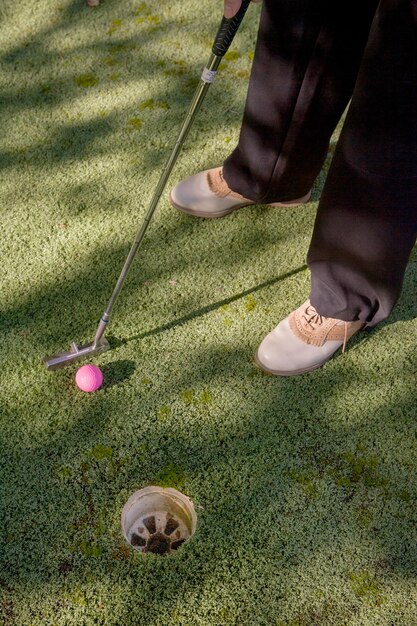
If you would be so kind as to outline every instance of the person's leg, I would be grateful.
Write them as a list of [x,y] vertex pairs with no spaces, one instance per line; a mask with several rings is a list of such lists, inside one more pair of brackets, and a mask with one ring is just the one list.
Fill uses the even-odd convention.
[[232,190],[255,201],[264,203],[301,197],[309,192],[326,156],[330,138],[351,96],[372,20],[378,1],[355,0],[342,6],[333,0],[264,0],[254,60],[238,146],[223,165],[223,177]]
[[303,204],[309,200],[313,183],[323,164],[331,135],[351,96],[360,61],[378,0],[368,0],[363,6],[363,0],[352,0],[341,14],[340,4],[330,0],[264,0],[255,55],[238,146],[221,167],[197,173],[180,182],[171,190],[170,201],[173,207],[191,215],[208,218],[223,217],[240,208],[255,203],[272,204],[280,206]]
[[417,236],[417,4],[415,0],[381,0],[372,27],[350,107],[334,156],[319,205],[314,231],[307,259],[311,274],[311,303],[321,315],[348,321],[361,320],[373,326],[388,316],[400,294],[408,258]]
[[264,339],[258,349],[256,359],[261,369],[277,375],[294,375],[310,371],[324,364],[363,325],[373,326],[389,315],[399,295],[408,258],[417,236],[417,7],[415,0],[381,0],[371,30],[352,100],[320,202],[308,258],[312,281],[311,298],[278,324]]

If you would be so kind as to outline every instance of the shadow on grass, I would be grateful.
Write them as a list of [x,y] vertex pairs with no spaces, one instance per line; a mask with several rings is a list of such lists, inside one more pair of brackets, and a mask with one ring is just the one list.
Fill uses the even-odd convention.
[[193,311],[186,315],[178,319],[170,321],[166,324],[140,334],[122,340],[117,344],[120,345],[132,341],[134,341],[157,335],[183,325],[191,321],[196,318],[201,317],[218,309],[223,306],[230,304],[246,297],[268,287],[272,286],[293,276],[307,269],[306,265],[254,286],[239,293],[210,304],[197,310]]
[[101,368],[104,378],[104,382],[103,389],[110,389],[114,386],[127,381],[132,377],[135,371],[136,367],[135,363],[133,361],[124,359],[125,360],[118,360],[102,366]]
[[[125,251],[121,248],[110,250],[106,246],[98,253],[94,252],[84,271],[71,278],[60,277],[55,283],[32,291],[18,304],[12,304],[2,312],[0,327],[4,333],[20,330],[30,333],[31,341],[43,349],[53,352],[63,345],[75,339],[81,341],[92,335],[101,313],[112,292],[120,269],[115,262],[116,256],[120,265]],[[143,286],[143,278],[150,279],[156,285],[165,277],[187,271],[187,267],[192,265],[193,251],[178,257],[177,251],[176,234],[179,242],[189,234],[188,224],[176,223],[170,235],[171,246],[165,249],[166,267],[155,263],[160,234],[156,232],[152,234],[143,250],[141,264],[147,270],[133,270],[125,286],[114,315],[123,319],[134,305],[143,326],[152,328],[128,337],[113,337],[113,347],[138,339],[149,337],[174,328],[226,305],[284,281],[308,269],[303,265],[199,308],[193,308],[196,298],[200,299],[198,289],[191,300],[176,293],[175,302],[167,291],[165,301],[158,295],[153,302],[153,286]],[[263,228],[258,233],[254,227],[253,240],[248,232],[242,234],[242,240],[233,242],[233,255],[226,241],[217,242],[215,255],[211,241],[206,255],[211,256],[209,270],[212,278],[216,271],[229,267],[231,271],[242,263],[248,263],[259,254],[258,239]],[[417,267],[417,263],[413,262],[407,267],[402,294],[390,317],[375,328],[372,333],[377,334],[379,329],[396,322],[417,318],[417,307],[414,295]],[[197,231],[193,247],[199,248],[199,263],[205,264],[201,248],[208,243],[204,239],[205,233]],[[153,327],[155,317],[161,319],[170,315],[170,309],[179,309],[185,313]],[[204,284],[204,273],[199,280]],[[140,298],[138,305],[135,294]],[[308,294],[300,294],[300,299]]]
[[[165,40],[174,35],[178,37],[179,24],[175,21],[164,19],[158,27],[146,28],[138,26],[137,34],[124,37],[117,32],[97,41],[93,35],[91,44],[81,44],[64,53],[66,63],[81,54],[87,59],[95,59],[86,64],[86,70],[101,87],[105,84],[108,90],[117,88],[119,79],[126,84],[145,79],[152,79],[158,73],[165,77],[171,75],[171,80],[163,82],[163,91],[157,94],[157,88],[153,87],[152,102],[163,102],[164,107],[171,108],[168,116],[166,109],[159,111],[158,125],[162,128],[159,144],[165,144],[168,129],[163,126],[171,123],[179,128],[179,120],[184,116],[199,78],[202,61],[194,62],[176,57],[164,44]],[[60,78],[56,77],[57,54],[60,62],[64,56],[47,48],[50,37],[72,28],[73,32],[85,19],[94,24],[90,10],[80,1],[73,1],[66,6],[52,26],[40,29],[27,40],[3,54],[1,60],[15,72],[22,70],[22,83],[3,92],[0,102],[6,123],[18,109],[29,110],[40,107],[52,110],[59,105],[69,107],[71,103],[98,87],[94,85],[77,86],[77,78],[72,67],[61,71]],[[4,150],[0,155],[0,167],[7,168],[28,164],[41,169],[50,168],[55,164],[109,153],[126,146],[129,128],[117,128],[123,121],[124,113],[133,115],[134,106],[119,106],[104,119],[97,118],[81,122],[75,121],[67,122],[63,111],[61,118],[64,123],[56,127],[52,126],[49,139],[36,144]],[[149,146],[155,135],[156,113],[145,109],[141,114],[144,125],[140,141],[135,143],[141,150],[141,168],[147,171],[162,163],[155,146]],[[225,107],[233,105],[232,94],[217,90],[217,106]],[[149,44],[158,44],[172,60],[165,61],[148,52]],[[37,67],[44,72],[49,69],[53,78],[47,82],[37,80]],[[106,137],[118,130],[118,138],[103,147],[99,140]],[[99,28],[106,12],[111,25],[111,8],[100,7]],[[135,20],[135,10],[131,8],[121,8],[127,20]],[[204,146],[204,138],[195,133],[194,142]],[[113,76],[119,67],[121,77],[115,82]],[[225,119],[234,119],[229,115],[225,114]],[[97,59],[96,54],[107,55]],[[30,70],[30,78],[24,73]],[[207,47],[207,58],[211,50]],[[142,104],[139,96],[137,105]],[[124,72],[125,65],[130,69]]]
[[[88,603],[93,615],[100,611],[90,589],[111,590],[123,580],[123,600],[118,602],[117,623],[132,624],[170,619],[182,598],[205,597],[220,581],[234,588],[236,603],[229,606],[231,617],[222,623],[275,623],[282,615],[282,605],[291,595],[297,571],[317,560],[322,564],[350,549],[336,575],[345,579],[345,595],[332,603],[332,620],[372,607],[374,613],[384,602],[383,584],[393,576],[411,576],[414,567],[410,534],[413,516],[411,468],[398,466],[398,453],[392,445],[400,430],[405,441],[414,425],[415,397],[390,400],[353,420],[344,413],[345,398],[369,383],[368,376],[340,359],[314,373],[293,379],[265,377],[248,364],[248,353],[211,349],[193,351],[179,372],[154,382],[149,391],[111,395],[116,388],[104,390],[85,402],[74,398],[75,422],[45,438],[45,442],[26,450],[11,450],[2,456],[2,474],[7,482],[1,509],[5,531],[1,553],[2,575],[11,589],[21,584],[40,590],[53,581],[54,594],[49,608],[58,614],[72,606],[77,609],[77,596],[62,590],[89,588]],[[118,520],[122,506],[131,492],[168,474],[176,485],[198,501],[199,523],[196,536],[171,559],[145,557],[123,550]],[[212,404],[201,404],[197,397],[187,408],[177,403],[181,390],[212,388]],[[239,406],[223,404],[222,388],[228,375],[230,392],[239,393],[240,386],[230,379],[231,372],[248,384]],[[363,573],[369,571],[374,583],[364,597],[354,593],[350,575]],[[172,417],[156,418],[160,400],[172,404]],[[267,606],[252,601],[279,588],[275,603]],[[215,607],[206,609],[205,619],[220,620]],[[354,548],[362,552],[364,545],[374,546],[358,560]],[[383,560],[370,560],[375,553],[383,553]]]
[[[80,623],[98,621],[123,625],[185,623],[192,611],[211,624],[276,624],[279,619],[302,625],[341,623],[369,607],[375,614],[384,603],[383,584],[413,576],[414,564],[411,541],[414,512],[414,467],[402,465],[401,448],[412,440],[416,401],[414,387],[407,395],[395,396],[395,378],[406,373],[401,362],[392,361],[390,371],[371,375],[339,357],[317,372],[293,379],[266,378],[253,365],[248,351],[193,344],[179,363],[169,362],[166,374],[152,351],[152,381],[137,380],[138,363],[121,359],[102,367],[110,383],[92,397],[76,395],[69,372],[46,383],[46,378],[10,400],[1,434],[1,571],[3,593],[11,602],[0,607],[13,625],[13,602],[25,592],[28,620],[58,620],[65,612],[74,613]],[[76,276],[46,285],[9,306],[1,322],[10,335],[22,325],[37,329],[36,341],[47,349],[92,330],[91,320],[107,300],[119,271],[113,262],[123,258],[126,245],[114,246],[93,252]],[[168,477],[201,505],[197,535],[171,559],[145,558],[124,549],[119,526],[120,509],[133,490]],[[230,271],[257,254],[256,244],[271,245],[265,228],[254,225],[252,233],[241,232],[239,219],[226,223],[237,239],[212,243],[201,253],[214,272],[226,264]],[[160,315],[171,320],[154,326],[154,314],[144,318],[150,330],[121,340],[121,344],[155,336],[305,271],[303,265],[204,306],[191,307],[175,320],[165,309]],[[191,227],[188,221],[173,222],[165,235],[173,241],[165,259],[169,271],[186,269],[193,257],[176,256],[176,247],[200,228],[202,239],[210,226]],[[408,267],[402,298],[385,324],[416,317],[415,286],[417,263]],[[343,583],[344,595],[337,600],[312,577],[306,591],[303,567],[315,574],[314,560]],[[90,152],[89,143],[80,133],[103,138],[109,130],[106,121],[77,126],[75,143],[67,148],[74,158]],[[160,233],[154,232],[148,240],[143,259],[147,277],[157,281],[165,273],[151,253],[160,246]],[[66,157],[58,148],[62,140],[73,141],[72,130],[67,128],[55,138],[50,154],[58,161]],[[300,591],[308,605],[294,616],[287,614],[286,602],[297,602]],[[356,408],[351,399],[362,389],[369,389],[370,405]],[[61,26],[83,13],[80,3],[73,1]],[[392,394],[375,399],[389,375],[392,379]],[[138,288],[136,277],[126,285],[126,304]],[[373,584],[355,586],[351,581],[366,580],[367,571]],[[361,340],[355,337],[348,348],[356,350]],[[315,588],[325,594],[321,601],[313,597]],[[42,63],[52,62],[52,56],[43,51]],[[341,567],[331,565],[335,557],[343,558]],[[104,590],[108,606],[98,606]],[[39,163],[46,164],[40,151],[34,155]],[[16,48],[11,63],[24,53]],[[39,40],[27,54],[39,52]],[[119,315],[127,313],[128,304],[121,305]],[[321,617],[314,607],[322,602]]]
[[[286,237],[288,233],[272,234],[267,220],[254,220],[250,230],[246,229],[240,216],[228,218],[228,229],[187,219],[179,219],[174,213],[172,219],[167,223],[157,226],[148,233],[141,252],[141,267],[146,269],[133,269],[125,285],[115,315],[122,316],[133,306],[138,312],[142,326],[153,324],[155,319],[170,319],[170,313],[176,310],[185,313],[160,325],[167,329],[200,315],[208,313],[225,303],[233,302],[244,296],[284,280],[304,270],[305,266],[293,269],[203,307],[194,310],[195,303],[204,293],[203,289],[208,275],[212,280],[217,270],[223,272],[226,267],[231,274],[244,263],[255,263],[260,253]],[[53,352],[61,344],[91,334],[112,292],[129,247],[122,245],[111,247],[105,244],[98,250],[94,249],[83,263],[84,270],[67,276],[61,271],[59,279],[55,274],[49,285],[44,285],[25,294],[19,303],[11,304],[2,312],[1,327],[6,332],[22,328],[30,332],[35,342]],[[203,288],[187,299],[179,292],[172,296],[166,291],[166,301],[153,300],[154,286],[173,275],[180,275],[190,268],[194,273],[196,260],[201,268],[201,274],[198,279]],[[164,258],[160,254],[161,244],[164,248]],[[144,285],[144,280],[152,282],[151,286]],[[139,304],[135,294],[139,294]],[[284,264],[279,260],[280,268]]]

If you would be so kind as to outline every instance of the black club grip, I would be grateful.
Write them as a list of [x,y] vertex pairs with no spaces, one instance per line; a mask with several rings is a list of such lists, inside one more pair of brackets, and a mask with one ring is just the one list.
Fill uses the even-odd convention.
[[227,52],[240,25],[251,1],[252,0],[242,0],[242,4],[239,10],[233,18],[227,18],[223,17],[213,45],[212,52],[217,56],[222,56]]

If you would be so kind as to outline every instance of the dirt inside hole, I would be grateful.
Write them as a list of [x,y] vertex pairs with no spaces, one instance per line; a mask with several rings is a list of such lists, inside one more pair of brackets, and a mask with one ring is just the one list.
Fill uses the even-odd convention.
[[138,535],[135,533],[133,533],[131,537],[131,541],[130,542],[132,546],[137,546],[142,547],[146,545],[146,540],[142,537]]
[[169,518],[166,524],[165,531],[164,531],[166,535],[171,535],[179,526],[179,522],[173,518]]
[[149,539],[145,548],[144,552],[151,552],[157,554],[164,555],[169,551],[170,547],[170,540],[166,536],[161,533],[156,533]]
[[150,516],[144,519],[143,518],[143,523],[146,528],[149,532],[150,534],[154,534],[156,531],[156,527],[155,516]]

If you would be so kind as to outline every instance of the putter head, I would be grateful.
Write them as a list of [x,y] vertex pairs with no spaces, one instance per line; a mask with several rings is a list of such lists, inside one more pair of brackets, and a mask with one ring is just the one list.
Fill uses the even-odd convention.
[[67,352],[62,352],[50,357],[47,357],[43,360],[44,364],[48,370],[54,370],[59,369],[85,358],[102,353],[110,349],[110,344],[103,336],[97,343],[93,342],[79,347],[74,341],[71,345],[71,350]]

